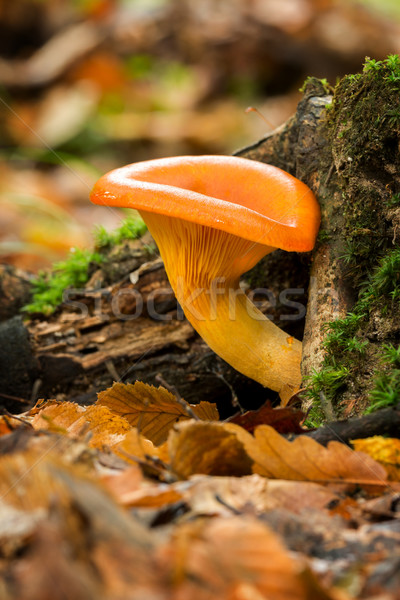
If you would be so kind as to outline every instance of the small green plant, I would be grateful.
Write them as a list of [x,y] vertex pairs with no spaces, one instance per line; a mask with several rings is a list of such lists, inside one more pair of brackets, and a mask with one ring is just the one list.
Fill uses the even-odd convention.
[[121,225],[116,230],[109,232],[102,226],[98,226],[95,230],[94,234],[95,242],[95,246],[97,249],[101,249],[119,244],[125,240],[131,240],[136,239],[144,234],[146,230],[146,226],[143,220],[139,217],[128,217],[122,221]]
[[358,314],[354,313],[348,313],[346,317],[339,319],[328,324],[326,329],[330,330],[325,339],[324,346],[328,353],[332,355],[338,352],[353,352],[364,353],[367,342],[366,340],[362,340],[355,336],[361,322],[364,318],[364,313]]
[[400,289],[400,247],[386,254],[381,260],[371,277],[370,285],[373,297],[377,299],[382,296],[392,294]]
[[349,368],[342,366],[335,368],[332,364],[320,372],[314,371],[310,377],[312,381],[315,393],[318,399],[321,391],[328,396],[332,397],[335,393],[343,384],[349,373]]
[[393,207],[400,206],[400,193],[396,193],[391,196],[391,198],[387,201],[387,205],[391,207]]
[[383,65],[383,61],[377,61],[377,60],[366,57],[365,63],[363,68],[363,72],[365,73],[372,72],[376,72],[380,70]]
[[398,79],[400,79],[400,58],[398,54],[392,54],[387,56],[387,58],[383,61],[387,68],[391,71],[393,75],[397,76]]
[[374,383],[374,387],[370,393],[371,402],[366,412],[371,413],[381,408],[394,405],[400,404],[400,346],[396,347],[391,344],[384,346],[384,351],[382,355],[382,361],[385,365],[385,371],[376,374]]
[[319,243],[324,243],[329,242],[332,236],[330,232],[326,230],[323,230],[321,229],[318,234],[318,238],[317,239]]
[[320,79],[313,76],[308,76],[305,80],[302,86],[299,90],[302,93],[304,93],[308,85],[313,83],[316,84],[320,84],[327,95],[332,93],[333,90],[328,81],[325,77]]
[[342,366],[336,367],[332,365],[327,365],[319,372],[315,370],[306,378],[307,390],[306,394],[312,401],[312,406],[308,415],[305,423],[307,427],[318,427],[322,425],[325,420],[325,416],[321,400],[322,398],[326,398],[330,402],[334,398],[336,394],[345,384],[345,382],[350,373],[349,368]]
[[307,428],[311,429],[315,429],[322,426],[326,420],[325,416],[319,402],[314,402],[309,411],[305,420],[304,424]]
[[389,363],[393,367],[400,368],[400,344],[397,348],[391,344],[388,344],[383,346],[384,351],[383,356],[383,360]]
[[87,281],[89,276],[89,268],[91,264],[95,264],[100,265],[103,260],[102,256],[98,253],[83,249],[74,248],[70,252],[69,256],[65,261],[59,262],[54,265],[52,273],[40,272],[33,284],[32,302],[21,309],[28,313],[42,313],[48,315],[52,313],[58,305],[62,302],[64,290],[68,288],[82,288]]
[[400,125],[400,107],[399,107],[388,110],[384,116],[384,118],[387,118],[388,120],[389,125],[394,128]]

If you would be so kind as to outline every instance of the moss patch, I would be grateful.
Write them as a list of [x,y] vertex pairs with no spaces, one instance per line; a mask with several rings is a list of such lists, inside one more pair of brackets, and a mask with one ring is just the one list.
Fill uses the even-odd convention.
[[377,406],[375,400],[381,392],[393,398],[389,391],[397,383],[397,374],[390,376],[393,370],[388,363],[388,357],[382,349],[387,345],[396,349],[400,341],[400,250],[398,246],[398,229],[400,197],[400,57],[392,54],[384,61],[366,60],[362,73],[346,76],[337,84],[331,105],[327,109],[326,128],[332,151],[332,158],[342,191],[343,228],[339,231],[325,232],[323,237],[331,236],[343,239],[343,253],[337,257],[345,267],[346,276],[354,290],[355,304],[350,314],[328,325],[324,345],[326,354],[322,369],[309,377],[309,395],[315,400],[314,419],[321,413],[320,399],[326,398],[335,406],[337,416],[348,415],[349,403],[356,399],[355,413],[359,413],[372,402],[371,407]]
[[66,260],[56,263],[50,271],[41,271],[32,283],[32,302],[21,308],[23,312],[30,314],[38,313],[48,315],[52,314],[63,301],[64,291],[69,288],[83,288],[97,268],[101,266],[107,272],[113,267],[110,258],[116,247],[124,242],[136,239],[146,231],[146,227],[142,219],[126,218],[116,230],[110,233],[100,226],[95,231],[95,250],[73,248]]

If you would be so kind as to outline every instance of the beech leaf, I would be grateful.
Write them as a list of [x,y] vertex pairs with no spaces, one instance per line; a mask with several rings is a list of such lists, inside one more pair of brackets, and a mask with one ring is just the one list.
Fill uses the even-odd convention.
[[182,479],[187,478],[194,474],[203,474],[225,476],[225,475],[240,476],[251,474],[252,470],[252,461],[245,448],[244,440],[252,436],[239,426],[231,424],[211,422],[189,421],[178,425],[171,431],[168,440],[168,445],[171,469]]
[[286,439],[269,426],[262,425],[256,428],[254,438],[247,438],[246,449],[248,453],[254,461],[253,471],[267,477],[282,479],[324,481],[340,480],[363,483],[381,483],[387,479],[385,469],[368,455],[360,452],[356,452],[344,444],[334,441],[329,442],[327,448],[321,445],[310,437],[301,436],[291,442]]
[[195,405],[187,404],[183,401],[178,401],[173,394],[162,387],[157,388],[142,382],[137,382],[133,384],[114,383],[112,387],[98,394],[97,405],[107,406],[112,412],[125,418],[133,427],[137,427],[142,435],[150,440],[155,444],[159,445],[166,441],[169,431],[175,423],[192,418],[190,414],[191,410],[199,419],[206,421],[220,419],[215,404],[205,402]]
[[78,438],[85,435],[89,432],[91,433],[88,443],[91,447],[100,448],[104,446],[108,446],[112,447],[122,441],[125,435],[131,428],[127,420],[118,415],[113,414],[107,407],[94,405],[86,408],[70,402],[64,402],[56,403],[52,402],[36,413],[32,420],[32,426],[36,429],[46,429],[53,432],[62,433]]

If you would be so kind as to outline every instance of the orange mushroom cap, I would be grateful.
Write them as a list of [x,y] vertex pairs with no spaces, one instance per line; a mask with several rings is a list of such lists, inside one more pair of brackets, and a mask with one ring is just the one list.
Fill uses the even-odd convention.
[[314,194],[305,184],[279,168],[252,160],[230,156],[184,156],[144,161],[113,170],[99,179],[91,194],[91,201],[97,204],[128,207],[172,217],[218,229],[257,243],[290,251],[308,251],[313,248],[320,221],[320,209]]

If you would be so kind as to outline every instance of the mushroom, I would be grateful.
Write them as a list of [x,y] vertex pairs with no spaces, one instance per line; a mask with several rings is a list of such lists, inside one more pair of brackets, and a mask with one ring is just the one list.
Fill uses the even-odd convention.
[[304,252],[313,248],[320,221],[320,210],[314,194],[305,184],[279,168],[252,160],[229,156],[182,156],[135,163],[112,171],[100,178],[91,194],[91,201],[97,204],[135,208],[141,214],[157,244],[171,285],[188,320],[212,349],[238,371],[285,396],[300,387],[301,342],[291,337],[273,323],[257,309],[240,288],[238,279],[264,256],[275,249]]

